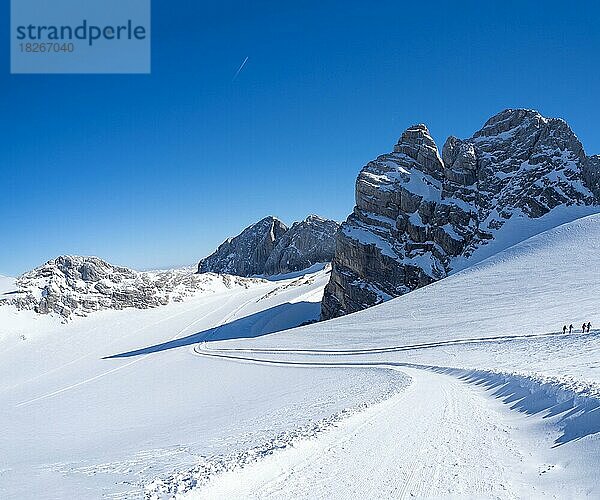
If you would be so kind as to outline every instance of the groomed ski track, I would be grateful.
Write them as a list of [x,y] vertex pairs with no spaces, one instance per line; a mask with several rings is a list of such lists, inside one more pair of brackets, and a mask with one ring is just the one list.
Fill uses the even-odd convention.
[[[387,400],[348,418],[332,429],[313,439],[302,441],[244,467],[218,475],[203,487],[189,493],[190,498],[437,498],[559,498],[561,492],[570,497],[587,497],[592,493],[579,481],[556,480],[553,474],[562,469],[555,428],[561,413],[577,410],[575,405],[549,399],[546,406],[529,415],[515,411],[489,393],[504,387],[505,404],[527,399],[523,392],[517,399],[514,384],[522,389],[523,383],[507,377],[498,382],[490,371],[484,375],[457,369],[386,361],[379,356],[368,362],[369,357],[402,350],[423,349],[444,345],[543,338],[553,334],[539,334],[467,339],[437,343],[354,350],[240,349],[230,348],[214,349],[203,343],[194,346],[192,352],[198,356],[217,358],[233,362],[272,365],[281,367],[366,368],[397,370],[409,376],[411,381],[407,388]],[[544,390],[531,389],[538,401]],[[356,355],[365,355],[365,361],[354,361]]]

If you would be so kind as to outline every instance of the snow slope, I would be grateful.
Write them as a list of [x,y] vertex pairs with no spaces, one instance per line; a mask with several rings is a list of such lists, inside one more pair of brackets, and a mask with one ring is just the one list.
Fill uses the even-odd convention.
[[599,322],[597,306],[600,295],[600,216],[595,215],[552,229],[456,275],[372,309],[321,324],[311,325],[254,339],[225,341],[196,347],[197,355],[259,365],[304,367],[388,368],[411,376],[410,388],[350,419],[320,439],[304,441],[246,467],[217,476],[189,493],[191,498],[261,497],[290,498],[301,496],[320,498],[361,496],[386,497],[442,497],[451,496],[515,498],[532,497],[598,497],[600,489],[596,474],[600,453],[600,333],[558,335],[562,323]]
[[244,343],[245,347],[275,346],[345,349],[378,348],[404,344],[517,334],[558,332],[565,323],[580,326],[584,320],[600,326],[600,312],[597,306],[600,287],[600,266],[596,265],[600,256],[600,215],[591,215],[539,234],[450,277],[388,302],[357,313],[323,323]]
[[145,484],[178,468],[192,467],[202,458],[249,449],[269,441],[274,435],[322,420],[318,428],[329,425],[326,419],[346,409],[378,401],[394,393],[406,377],[386,371],[365,370],[356,374],[347,370],[280,370],[269,367],[257,368],[195,357],[189,351],[196,342],[238,335],[257,335],[318,318],[319,303],[329,271],[321,271],[312,275],[208,294],[151,310],[100,311],[63,325],[58,317],[15,310],[8,306],[0,307],[0,414],[0,497],[4,499],[109,498],[140,498]]
[[1,275],[0,276],[0,296],[1,296],[12,291],[16,288],[15,285],[15,279]]
[[600,495],[597,473],[600,460],[600,333],[558,335],[563,323],[600,322],[596,306],[600,297],[600,216],[595,215],[552,229],[441,281],[371,309],[331,321],[280,331],[316,317],[329,270],[192,299],[151,310],[102,311],[65,325],[0,307],[0,401],[3,423],[0,429],[0,497],[5,498],[124,498],[188,496],[192,498],[339,498],[360,497],[594,498]]

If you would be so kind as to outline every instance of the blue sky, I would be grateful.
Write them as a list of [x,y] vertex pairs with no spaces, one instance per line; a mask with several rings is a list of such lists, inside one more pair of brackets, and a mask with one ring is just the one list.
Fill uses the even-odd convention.
[[[0,274],[16,275],[64,253],[100,256],[116,264],[144,268],[193,263],[213,249],[223,239],[265,215],[275,214],[288,223],[314,213],[341,220],[353,209],[355,176],[367,161],[390,150],[403,130],[415,122],[426,122],[440,148],[448,135],[468,137],[491,116],[506,107],[526,107],[567,119],[590,155],[600,153],[600,83],[598,9],[593,2],[460,2],[294,2],[219,2],[153,1],[152,75],[9,75],[9,47],[0,52],[0,162],[3,182],[0,206]],[[0,39],[8,41],[9,19],[2,15]],[[247,56],[249,60],[234,82],[233,75]]]

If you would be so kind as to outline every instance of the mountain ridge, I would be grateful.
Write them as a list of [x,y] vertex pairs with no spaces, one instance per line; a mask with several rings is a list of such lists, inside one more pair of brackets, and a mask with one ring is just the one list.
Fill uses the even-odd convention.
[[231,274],[245,277],[278,275],[303,270],[317,263],[332,261],[335,250],[335,234],[339,226],[337,222],[312,214],[302,221],[294,222],[290,228],[274,216],[268,216],[249,226],[236,236],[227,239],[210,255],[199,262],[198,273],[210,272]]
[[14,280],[14,291],[0,295],[0,305],[11,305],[22,310],[32,310],[40,314],[54,313],[67,320],[75,316],[86,316],[90,313],[98,310],[131,308],[146,309],[165,305],[171,302],[179,302],[198,293],[212,293],[216,291],[241,287],[247,288],[251,284],[263,280],[210,273],[199,275],[186,268],[157,271],[137,271],[124,267],[113,265],[97,257],[87,256],[63,255],[50,260],[44,264],[22,275]]

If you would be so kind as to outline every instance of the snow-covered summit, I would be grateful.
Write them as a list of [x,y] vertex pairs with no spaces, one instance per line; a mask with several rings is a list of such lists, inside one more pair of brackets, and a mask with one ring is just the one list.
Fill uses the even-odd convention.
[[165,305],[172,301],[179,301],[188,296],[202,292],[212,292],[237,286],[246,287],[255,280],[223,275],[208,274],[200,276],[187,269],[175,269],[162,271],[140,272],[124,267],[115,266],[97,257],[64,255],[51,260],[37,268],[20,276],[15,282],[15,291],[9,295],[0,296],[0,305],[13,305],[20,309],[30,309],[42,314],[56,313],[66,318],[76,315],[83,316],[90,312],[105,309],[120,309],[131,307],[143,309]]
[[[415,125],[405,131],[391,153],[383,155],[368,163],[359,174],[356,185],[356,206],[338,234],[332,275],[323,300],[323,318],[330,318],[359,310],[403,294],[444,277],[458,267],[464,267],[470,258],[483,247],[497,241],[513,244],[535,233],[538,221],[545,219],[545,226],[560,212],[560,224],[600,209],[600,161],[595,157],[587,157],[579,140],[564,120],[544,117],[536,111],[523,109],[507,109],[491,118],[469,139],[448,138],[440,155],[426,125]],[[519,233],[511,234],[516,224],[520,227]],[[507,247],[494,245],[495,251]]]

